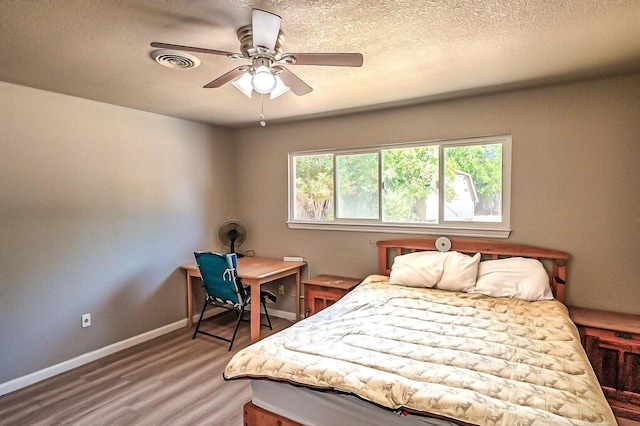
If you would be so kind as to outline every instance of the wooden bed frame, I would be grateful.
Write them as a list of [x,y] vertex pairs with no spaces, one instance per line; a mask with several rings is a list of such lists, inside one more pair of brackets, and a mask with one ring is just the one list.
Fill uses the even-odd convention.
[[[550,271],[550,286],[555,298],[565,304],[566,270],[566,264],[570,255],[565,252],[526,245],[501,241],[457,238],[451,238],[451,250],[469,254],[481,253],[483,259],[495,259],[518,256],[537,259],[544,263],[551,263]],[[377,242],[378,250],[378,274],[383,275],[389,275],[394,256],[419,251],[437,250],[435,245],[437,237],[430,238],[386,240]]]
[[[483,259],[495,259],[518,256],[539,259],[550,271],[550,286],[555,298],[561,302],[565,303],[566,269],[566,263],[569,258],[569,254],[565,252],[503,241],[457,238],[451,238],[451,250],[469,254],[481,253]],[[436,244],[437,237],[426,237],[428,238],[384,240],[377,242],[378,250],[378,274],[389,276],[395,256],[418,251],[437,251]],[[256,406],[250,401],[243,406],[243,424],[247,426],[298,426],[299,424],[284,417]],[[552,263],[549,269],[548,263]]]

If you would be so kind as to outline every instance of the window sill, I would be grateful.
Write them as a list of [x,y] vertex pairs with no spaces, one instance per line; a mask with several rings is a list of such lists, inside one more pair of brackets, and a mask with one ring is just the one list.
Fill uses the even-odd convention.
[[372,232],[404,234],[418,234],[439,236],[443,235],[457,237],[469,237],[492,238],[505,239],[509,237],[511,229],[506,229],[486,227],[478,227],[434,226],[428,226],[422,225],[418,226],[385,224],[321,223],[292,221],[288,221],[287,224],[290,229],[321,230],[330,231]]

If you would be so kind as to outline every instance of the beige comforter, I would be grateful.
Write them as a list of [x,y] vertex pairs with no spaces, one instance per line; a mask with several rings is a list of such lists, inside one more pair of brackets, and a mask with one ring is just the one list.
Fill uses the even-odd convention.
[[515,299],[493,298],[475,294],[411,288],[388,284],[388,277],[373,275],[335,305],[237,353],[226,367],[224,378],[267,378],[351,393],[388,408],[430,413],[478,425],[617,424],[604,397],[579,341],[577,330],[570,320],[565,307],[557,301],[527,302]]

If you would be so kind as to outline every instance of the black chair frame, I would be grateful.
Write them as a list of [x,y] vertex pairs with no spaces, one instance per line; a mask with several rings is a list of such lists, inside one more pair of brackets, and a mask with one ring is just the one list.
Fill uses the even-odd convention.
[[[245,308],[250,302],[250,286],[243,286],[239,278],[236,276],[240,288],[244,289],[244,294],[242,298],[242,302],[238,308],[229,306],[231,305],[220,303],[213,298],[207,295],[195,330],[192,339],[194,339],[198,333],[222,340],[230,343],[228,350],[230,352],[234,343],[239,327],[241,321],[250,321],[243,318]],[[200,330],[200,326],[204,316],[204,314],[208,306],[223,308],[227,310],[231,310],[236,311],[237,319],[234,331],[231,339]],[[260,303],[257,309],[260,309],[260,304],[263,307],[267,322],[267,325],[261,322],[260,326],[267,327],[272,330],[272,325],[266,304],[266,299],[271,295],[267,292],[261,292],[260,297]],[[214,315],[214,317],[223,314],[224,312]]]

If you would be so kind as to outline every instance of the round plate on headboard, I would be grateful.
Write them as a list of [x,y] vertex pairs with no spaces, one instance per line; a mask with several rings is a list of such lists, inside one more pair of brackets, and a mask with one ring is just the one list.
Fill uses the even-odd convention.
[[438,250],[442,252],[446,252],[450,250],[451,246],[451,242],[448,238],[443,236],[444,237],[439,237],[435,242],[435,246]]

